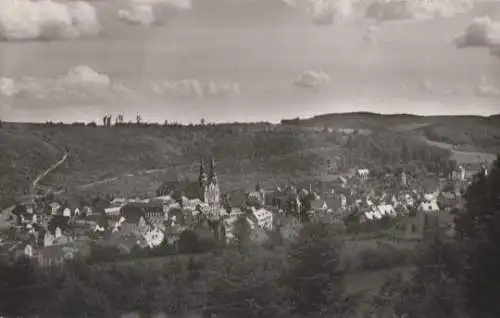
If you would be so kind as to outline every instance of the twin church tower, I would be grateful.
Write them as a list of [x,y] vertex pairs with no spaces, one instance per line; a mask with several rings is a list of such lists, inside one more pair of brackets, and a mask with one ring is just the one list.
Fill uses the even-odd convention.
[[210,164],[209,171],[208,175],[205,171],[205,167],[204,164],[203,159],[200,159],[200,172],[199,177],[200,195],[200,199],[205,203],[212,205],[220,205],[220,190],[215,169],[215,162],[212,157]]

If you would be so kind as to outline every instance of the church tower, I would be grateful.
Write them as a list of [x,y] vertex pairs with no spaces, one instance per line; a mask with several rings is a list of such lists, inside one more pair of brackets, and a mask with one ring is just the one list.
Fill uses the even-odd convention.
[[218,205],[220,202],[220,191],[218,183],[217,176],[215,170],[215,162],[213,158],[212,158],[210,166],[210,170],[208,178],[208,182],[205,189],[205,202],[209,204]]
[[204,159],[200,158],[200,166],[199,179],[199,183],[200,189],[204,190],[207,184],[208,180],[207,174],[206,174],[203,160]]

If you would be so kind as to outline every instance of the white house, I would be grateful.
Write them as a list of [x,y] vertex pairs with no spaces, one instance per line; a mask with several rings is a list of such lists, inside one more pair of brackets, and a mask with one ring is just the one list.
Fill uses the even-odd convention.
[[436,200],[424,200],[419,206],[419,211],[426,213],[432,212],[436,212],[440,210]]
[[25,247],[24,251],[24,255],[28,257],[32,257],[33,255],[33,247],[29,244],[28,243]]
[[385,216],[396,216],[396,212],[394,206],[392,205],[387,204],[385,205],[379,205],[374,208],[382,215]]
[[69,208],[65,208],[63,211],[63,216],[66,217],[71,217],[71,210]]
[[54,215],[58,213],[61,207],[61,205],[57,202],[52,202],[48,205],[49,209],[49,213],[52,215]]
[[47,247],[53,245],[55,239],[54,235],[53,235],[48,231],[46,231],[44,237],[44,247]]
[[114,206],[104,209],[106,215],[111,216],[116,216],[120,215],[120,211],[122,207],[123,206]]
[[369,169],[358,169],[357,172],[358,176],[363,180],[369,179],[368,178],[370,172]]
[[466,171],[462,165],[461,165],[452,171],[452,175],[451,176],[453,180],[461,181],[465,180],[466,175]]
[[379,205],[377,206],[373,206],[370,211],[365,212],[364,215],[368,220],[376,220],[380,219],[385,216],[395,216],[396,214],[394,207],[391,205]]
[[154,228],[150,230],[149,230],[144,234],[144,238],[146,241],[147,245],[151,248],[158,246],[163,242],[164,238],[164,233],[160,230],[158,228]]
[[273,213],[265,209],[261,208],[262,209],[252,209],[252,214],[255,218],[257,222],[258,227],[259,227],[271,230],[273,227]]

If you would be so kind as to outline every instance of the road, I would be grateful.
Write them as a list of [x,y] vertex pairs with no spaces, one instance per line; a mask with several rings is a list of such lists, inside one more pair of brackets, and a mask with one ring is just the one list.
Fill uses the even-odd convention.
[[40,181],[44,178],[50,173],[54,170],[58,168],[59,166],[65,162],[69,155],[69,153],[66,153],[62,158],[50,167],[44,171],[40,174],[38,176],[32,183],[33,190],[34,189],[35,189]]
[[[39,182],[49,174],[56,169],[66,161],[69,156],[69,155],[68,151],[61,159],[45,170],[38,175],[32,183],[32,193],[35,193],[36,187],[37,187]],[[4,209],[0,212],[0,228],[9,218],[9,216],[11,212],[15,207],[15,205]],[[44,197],[42,196],[35,196],[38,198]]]

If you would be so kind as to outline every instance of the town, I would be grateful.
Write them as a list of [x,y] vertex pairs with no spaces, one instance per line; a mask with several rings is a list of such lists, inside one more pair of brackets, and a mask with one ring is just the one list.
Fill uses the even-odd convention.
[[[263,244],[275,233],[286,239],[293,239],[306,219],[323,217],[345,234],[346,239],[369,233],[380,243],[403,249],[416,246],[424,240],[428,231],[439,231],[449,236],[453,236],[454,215],[462,209],[464,191],[478,173],[487,174],[488,169],[485,164],[466,167],[457,164],[449,174],[410,175],[402,169],[393,175],[387,174],[378,177],[371,171],[362,167],[352,168],[347,173],[334,175],[322,180],[302,181],[295,184],[276,185],[275,189],[265,189],[257,184],[253,191],[234,190],[221,194],[217,173],[216,160],[212,158],[201,158],[199,164],[199,180],[168,181],[159,188],[156,196],[147,198],[115,197],[98,198],[86,204],[55,198],[53,194],[41,198],[30,196],[19,197],[18,203],[2,211],[3,223],[9,224],[0,230],[0,245],[3,256],[9,259],[24,257],[32,258],[41,266],[58,266],[77,256],[90,257],[93,247],[112,247],[121,252],[116,257],[130,254],[138,250],[153,250],[167,245],[171,253],[193,252],[211,247],[230,245],[242,236],[241,224],[249,230],[249,239],[258,244]],[[188,251],[179,250],[179,242],[186,231],[206,240],[206,247],[194,246]],[[204,245],[199,239],[196,244]]]

